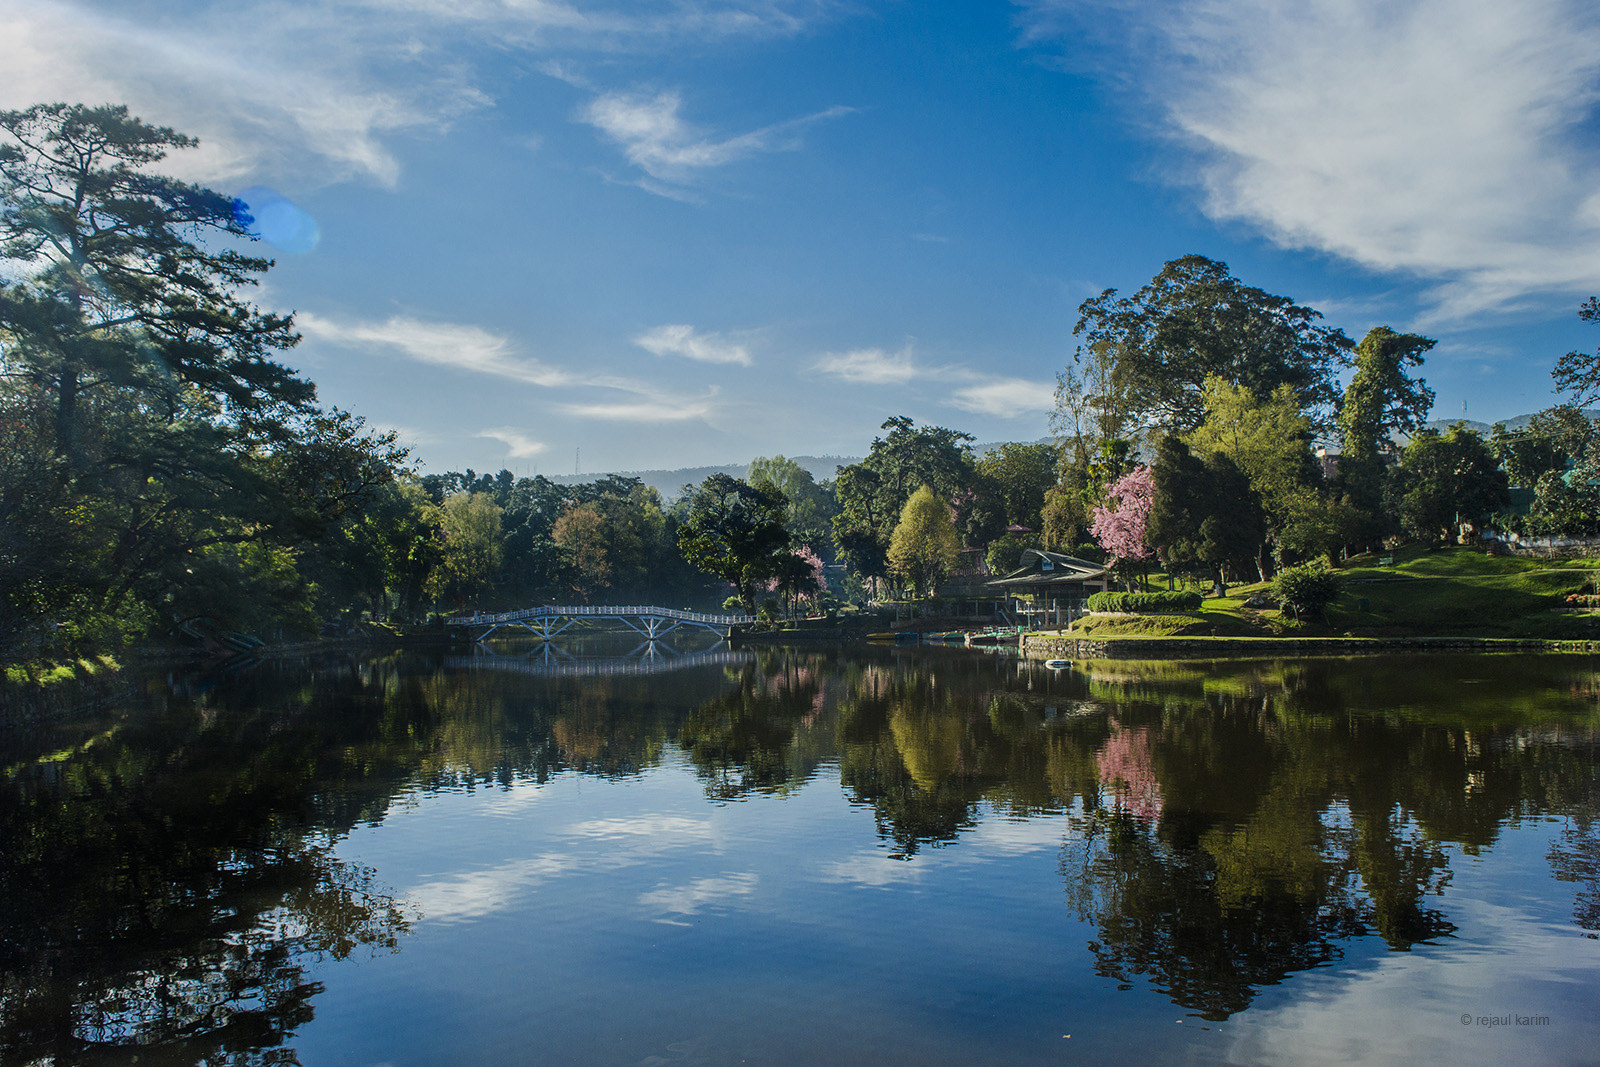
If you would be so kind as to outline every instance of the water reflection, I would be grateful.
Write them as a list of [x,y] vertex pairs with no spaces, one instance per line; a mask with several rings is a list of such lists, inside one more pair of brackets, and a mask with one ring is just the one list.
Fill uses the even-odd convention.
[[[380,824],[395,801],[423,792],[534,789],[563,774],[625,781],[654,773],[669,757],[688,761],[713,805],[825,786],[835,770],[846,800],[870,812],[887,855],[903,859],[954,845],[983,819],[1057,819],[1064,903],[1085,925],[1095,968],[1112,985],[1147,983],[1206,1019],[1227,1019],[1291,973],[1341,958],[1358,938],[1397,952],[1452,937],[1452,857],[1484,853],[1525,820],[1565,819],[1546,860],[1582,931],[1600,932],[1600,804],[1597,800],[1596,676],[1586,661],[1500,657],[1185,664],[1087,663],[1062,674],[958,651],[881,650],[817,653],[772,650],[687,662],[671,674],[509,669],[481,657],[333,660],[211,679],[203,686],[157,686],[125,707],[0,733],[0,1058],[70,1062],[112,1059],[135,1043],[173,1063],[231,1059],[293,1062],[293,1035],[315,1012],[315,960],[402,949],[414,914],[469,922],[503,906],[507,893],[554,876],[561,858],[536,854],[508,866],[437,878],[399,901],[377,873],[339,860],[335,847],[355,826]],[[667,923],[755,891],[753,875],[716,870],[660,884],[638,901]],[[575,827],[622,842],[679,840],[685,831],[646,820]]]

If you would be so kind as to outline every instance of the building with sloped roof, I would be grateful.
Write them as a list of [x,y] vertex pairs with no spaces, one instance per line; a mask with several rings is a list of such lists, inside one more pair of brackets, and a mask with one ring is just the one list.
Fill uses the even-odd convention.
[[1110,588],[1112,578],[1104,566],[1067,555],[1038,549],[1029,549],[1023,553],[1020,567],[1000,578],[989,581],[986,585],[1010,600],[1009,610],[1034,627],[1065,624],[1083,613],[1085,600],[1094,593]]

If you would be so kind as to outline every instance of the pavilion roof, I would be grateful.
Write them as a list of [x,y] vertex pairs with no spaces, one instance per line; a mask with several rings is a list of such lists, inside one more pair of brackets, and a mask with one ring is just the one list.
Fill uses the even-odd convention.
[[1101,578],[1107,573],[1104,566],[1064,554],[1035,549],[1025,550],[1020,568],[986,584],[1013,589],[1044,586],[1075,584]]

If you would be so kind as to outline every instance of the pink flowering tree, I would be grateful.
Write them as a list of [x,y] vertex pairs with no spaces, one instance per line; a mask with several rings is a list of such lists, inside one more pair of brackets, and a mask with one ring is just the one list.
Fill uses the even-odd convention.
[[1107,504],[1095,508],[1092,513],[1091,532],[1122,571],[1132,589],[1132,565],[1155,555],[1146,540],[1149,517],[1153,506],[1155,489],[1151,467],[1141,464],[1106,487]]

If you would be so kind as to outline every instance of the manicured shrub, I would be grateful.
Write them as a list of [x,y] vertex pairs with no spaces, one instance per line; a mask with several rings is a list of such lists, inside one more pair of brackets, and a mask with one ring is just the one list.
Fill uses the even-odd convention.
[[1198,592],[1188,591],[1127,592],[1106,591],[1091,595],[1086,602],[1087,610],[1100,612],[1148,613],[1197,610],[1200,606],[1202,598]]
[[1342,589],[1342,580],[1340,576],[1319,566],[1296,566],[1283,568],[1273,577],[1270,588],[1271,595],[1298,619],[1305,615],[1321,617],[1328,604],[1334,600]]

